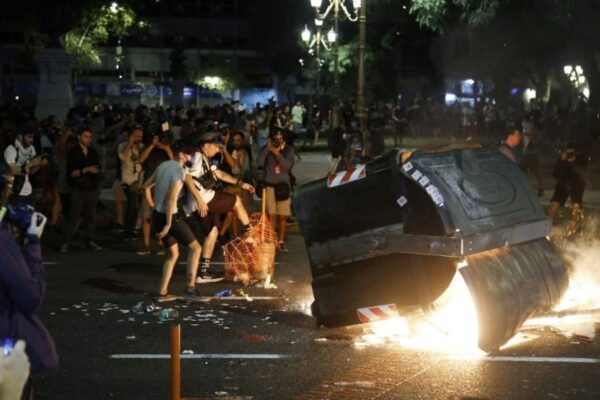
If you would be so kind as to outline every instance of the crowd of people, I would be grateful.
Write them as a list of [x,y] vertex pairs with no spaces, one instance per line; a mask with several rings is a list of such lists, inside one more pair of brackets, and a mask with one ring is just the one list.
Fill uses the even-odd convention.
[[[52,339],[36,315],[45,291],[45,272],[41,257],[40,238],[47,222],[61,237],[60,253],[71,253],[71,244],[79,231],[88,250],[96,253],[104,249],[95,241],[96,212],[102,188],[112,188],[115,201],[115,219],[112,229],[123,233],[123,240],[136,240],[141,233],[143,244],[137,254],[151,255],[152,231],[157,242],[154,252],[165,255],[162,274],[155,297],[158,303],[177,299],[196,300],[196,284],[214,282],[224,279],[211,273],[210,266],[215,246],[252,230],[249,214],[253,213],[255,186],[264,187],[266,210],[279,239],[276,249],[286,253],[286,227],[291,214],[292,169],[298,156],[292,144],[299,127],[289,107],[277,107],[272,103],[256,112],[256,118],[248,119],[235,102],[221,107],[199,109],[130,107],[98,105],[77,107],[69,111],[64,121],[53,115],[41,121],[26,113],[0,113],[0,249],[0,339],[3,351],[0,357],[0,398],[30,398],[32,392],[31,373],[58,366],[58,359]],[[183,296],[176,296],[168,288],[181,246],[187,248],[186,283]],[[50,217],[35,211],[34,205]],[[245,235],[247,241],[252,241],[252,235]]]
[[[392,136],[395,146],[402,146],[405,138],[452,137],[461,140],[475,136],[499,143],[507,131],[518,129],[524,138],[519,155],[521,167],[537,176],[539,193],[543,192],[538,159],[540,151],[546,148],[559,149],[571,142],[579,142],[594,135],[593,111],[582,101],[571,112],[534,100],[519,109],[515,104],[501,110],[490,100],[446,106],[432,100],[416,97],[408,103],[375,102],[369,108],[367,121],[370,143],[364,144],[355,104],[349,101],[340,104],[340,127],[329,131],[332,120],[331,111],[314,104],[308,109],[299,101],[279,106],[273,101],[249,111],[237,101],[215,107],[157,107],[98,104],[77,106],[69,111],[64,120],[56,116],[50,116],[40,121],[25,112],[15,113],[0,109],[0,150],[16,177],[15,192],[10,201],[32,204],[35,186],[42,191],[37,207],[49,216],[49,225],[62,234],[61,252],[68,253],[76,231],[82,231],[85,245],[94,252],[103,249],[94,239],[97,204],[102,188],[111,187],[115,202],[114,231],[123,233],[124,241],[142,239],[143,245],[137,250],[140,255],[165,252],[160,244],[153,250],[151,240],[151,209],[143,193],[143,184],[164,161],[176,159],[170,144],[181,140],[194,143],[206,134],[214,136],[221,149],[211,162],[241,182],[254,185],[266,183],[268,214],[280,237],[280,250],[286,251],[285,226],[292,213],[289,194],[295,183],[292,167],[301,157],[294,142],[303,139],[302,149],[309,142],[318,143],[321,133],[328,130],[328,146],[334,161],[328,173],[337,172],[368,160],[366,155],[375,156],[385,151],[384,138]],[[240,219],[231,211],[219,216],[216,242],[222,244],[239,234]],[[226,182],[218,185],[220,191],[238,196],[247,213],[252,214],[255,196],[237,186]]]
[[[70,110],[64,121],[54,115],[40,121],[25,113],[16,115],[1,114],[1,149],[6,163],[12,166],[18,194],[12,196],[11,201],[32,204],[35,185],[43,192],[38,207],[49,216],[49,225],[62,233],[61,252],[68,253],[76,230],[82,231],[86,246],[92,251],[103,250],[94,239],[96,212],[101,189],[111,186],[115,201],[114,231],[123,233],[124,241],[143,239],[143,245],[137,253],[144,255],[151,254],[151,209],[143,193],[143,183],[152,176],[161,163],[177,158],[171,146],[180,141],[197,145],[200,137],[212,136],[220,150],[209,158],[212,165],[245,184],[255,184],[258,179],[267,189],[267,210],[273,221],[279,221],[280,251],[286,251],[284,222],[291,216],[290,196],[292,180],[291,171],[295,160],[300,157],[294,148],[294,142],[302,126],[302,119],[306,111],[300,103],[278,107],[272,102],[249,113],[235,102],[217,107],[192,108],[135,107],[99,104],[76,107]],[[239,234],[240,218],[232,209],[225,213],[219,213],[217,241],[220,245]],[[221,182],[215,191],[237,195],[247,215],[253,212],[254,199],[253,194],[230,182]],[[286,183],[289,187],[287,194],[279,190],[275,199],[275,187],[283,188]],[[192,192],[186,184],[185,193]],[[157,253],[165,252],[158,246]],[[283,161],[279,163],[280,153]]]
[[[95,241],[96,212],[102,188],[112,190],[115,210],[111,230],[122,233],[124,241],[142,240],[137,254],[144,256],[151,254],[164,255],[162,274],[155,296],[157,303],[179,299],[196,300],[196,284],[216,282],[223,278],[210,269],[216,247],[240,235],[252,241],[250,219],[257,197],[263,195],[269,220],[278,239],[277,250],[287,253],[286,228],[292,216],[291,194],[295,187],[294,165],[301,157],[294,144],[300,137],[318,144],[320,134],[332,124],[332,115],[314,104],[309,110],[299,101],[292,105],[277,106],[273,101],[250,112],[237,102],[205,108],[128,106],[99,104],[78,106],[70,110],[65,119],[52,115],[40,121],[27,112],[12,113],[0,109],[0,223],[0,259],[9,260],[0,272],[0,338],[14,336],[28,342],[11,344],[12,357],[0,356],[0,370],[8,366],[15,371],[38,370],[55,367],[58,361],[52,340],[36,315],[45,289],[44,267],[41,261],[40,238],[47,220],[32,205],[48,216],[48,225],[61,236],[60,252],[68,254],[78,231],[89,251],[98,252],[104,249]],[[472,107],[458,103],[447,108],[429,101],[422,105],[418,98],[410,105],[378,103],[369,108],[367,128],[372,143],[364,143],[355,108],[350,102],[341,105],[340,127],[328,131],[328,145],[334,161],[328,173],[333,174],[363,164],[383,150],[383,137],[390,134],[399,147],[406,137],[438,137],[445,135],[467,139],[471,136],[488,136],[493,143],[502,140],[499,150],[526,172],[531,171],[537,178],[539,195],[543,194],[539,162],[540,148],[557,142],[562,148],[554,169],[556,185],[548,212],[552,218],[570,197],[572,206],[572,220],[569,235],[577,231],[583,218],[582,199],[586,184],[582,169],[586,158],[572,141],[582,143],[595,132],[591,109],[584,104],[572,112],[559,112],[556,107],[532,102],[527,109],[500,111],[489,101]],[[181,247],[188,248],[184,294],[177,296],[168,287]],[[26,395],[31,392],[31,380],[21,372],[18,379]],[[29,334],[14,335],[15,324],[25,324]],[[14,390],[17,385],[0,385],[0,392]],[[8,284],[19,289],[4,290]]]

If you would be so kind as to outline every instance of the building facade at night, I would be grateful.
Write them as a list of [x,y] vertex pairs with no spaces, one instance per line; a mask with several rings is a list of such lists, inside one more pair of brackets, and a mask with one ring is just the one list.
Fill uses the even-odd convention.
[[[135,3],[134,9],[139,20],[133,34],[120,40],[114,39],[106,46],[101,49],[101,64],[82,71],[74,71],[71,86],[73,101],[92,101],[182,105],[198,104],[214,104],[234,99],[252,108],[257,102],[266,103],[270,97],[277,98],[277,80],[274,74],[263,66],[260,54],[251,48],[251,27],[250,20],[255,4],[254,0],[146,0]],[[15,103],[26,105],[35,105],[40,86],[39,79],[43,61],[38,57],[36,62],[24,62],[22,55],[22,44],[25,40],[24,27],[8,21],[0,25],[1,95],[2,106]],[[195,83],[206,77],[225,79],[233,81],[232,89],[219,92],[207,90]],[[46,46],[60,48],[56,43]]]

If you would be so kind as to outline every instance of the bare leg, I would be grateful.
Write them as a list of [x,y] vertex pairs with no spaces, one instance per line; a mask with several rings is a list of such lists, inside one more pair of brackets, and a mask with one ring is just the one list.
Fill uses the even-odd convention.
[[115,209],[116,221],[119,225],[123,226],[124,216],[124,206],[123,201],[119,200],[115,201]]
[[279,222],[279,231],[278,233],[279,237],[279,241],[285,241],[286,230],[287,224],[287,216],[280,216],[282,215],[278,216]]
[[142,224],[142,230],[144,246],[145,248],[149,248],[150,246],[150,242],[151,224],[149,220],[147,219],[143,219]]
[[249,225],[250,221],[246,210],[242,202],[240,197],[236,195],[236,200],[233,211],[234,211],[235,215],[240,221],[244,226]]
[[211,259],[212,257],[217,238],[218,234],[218,230],[214,226],[208,235],[207,234],[203,243],[202,254],[202,258],[207,259]]
[[276,215],[269,215],[269,219],[271,227],[274,233],[276,230]]
[[175,264],[179,256],[179,251],[178,246],[179,245],[175,244],[167,249],[167,256],[163,264],[162,274],[160,283],[159,294],[163,295],[168,293],[168,287],[172,274]]
[[235,217],[235,216],[233,212],[228,212],[230,213],[227,213],[226,217],[222,225],[221,229],[219,233],[221,236],[225,235],[225,234],[232,223]]
[[238,219],[234,217],[233,220],[232,225],[232,229],[233,237],[238,237],[239,235],[239,223]]
[[186,266],[187,288],[190,289],[196,288],[195,287],[196,278],[202,247],[196,240],[188,246],[188,254]]

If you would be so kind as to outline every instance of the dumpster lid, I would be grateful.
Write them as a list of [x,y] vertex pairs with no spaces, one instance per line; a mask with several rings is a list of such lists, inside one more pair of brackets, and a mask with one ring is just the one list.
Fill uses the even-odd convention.
[[[537,196],[527,177],[516,164],[503,155],[495,148],[481,148],[472,147],[440,152],[413,152],[400,167],[402,174],[422,187],[436,206],[447,234],[454,234],[457,230],[466,235],[509,227],[528,222],[544,220],[546,217]],[[404,158],[400,152],[397,157],[401,163]]]

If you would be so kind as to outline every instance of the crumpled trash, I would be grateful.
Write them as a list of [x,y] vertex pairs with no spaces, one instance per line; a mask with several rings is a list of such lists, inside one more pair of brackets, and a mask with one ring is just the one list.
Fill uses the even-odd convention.
[[222,391],[217,391],[216,390],[215,395],[221,397],[228,396],[228,392]]
[[145,309],[144,303],[143,302],[139,302],[133,306],[131,310],[134,314],[140,314],[144,313]]
[[162,309],[159,313],[159,318],[161,321],[172,320],[179,317],[179,313],[175,310],[171,308],[164,308],[166,309]]
[[215,297],[228,297],[232,296],[233,293],[231,289],[227,289],[220,291],[214,294]]
[[243,297],[247,300],[245,301],[253,301],[253,298],[247,293],[242,289],[239,289],[236,293],[238,296]]
[[137,314],[150,313],[156,310],[156,306],[153,304],[146,304],[143,302],[139,302],[133,306],[131,310],[132,313]]
[[192,350],[184,350],[183,349],[182,354],[194,354],[194,351]]

